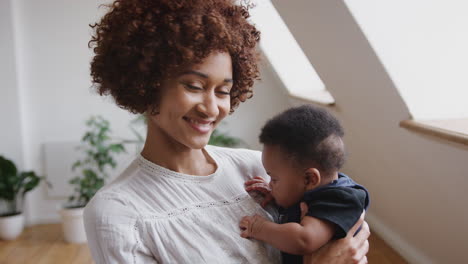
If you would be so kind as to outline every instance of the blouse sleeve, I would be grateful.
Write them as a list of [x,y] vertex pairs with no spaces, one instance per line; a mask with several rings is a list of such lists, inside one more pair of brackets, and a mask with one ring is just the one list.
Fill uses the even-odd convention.
[[158,263],[149,250],[145,248],[142,240],[143,228],[139,223],[138,215],[121,200],[116,197],[99,196],[99,193],[87,205],[84,210],[84,223],[89,247],[93,258],[96,264],[107,263]]

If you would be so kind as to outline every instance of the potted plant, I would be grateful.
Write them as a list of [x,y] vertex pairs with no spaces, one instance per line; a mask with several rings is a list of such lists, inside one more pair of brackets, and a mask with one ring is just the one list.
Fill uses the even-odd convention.
[[71,179],[69,183],[74,186],[74,192],[69,198],[68,203],[60,212],[62,219],[63,229],[66,241],[72,243],[86,243],[86,238],[82,216],[84,208],[94,195],[104,184],[109,175],[109,169],[116,167],[117,163],[115,158],[117,154],[125,152],[124,144],[120,141],[117,141],[110,136],[110,125],[108,121],[98,115],[97,117],[91,117],[86,123],[88,128],[81,140],[82,144],[78,149],[82,154],[82,157],[75,162],[72,166],[72,171],[79,172],[77,176]]
[[208,144],[217,146],[228,147],[236,147],[240,145],[241,145],[242,141],[240,139],[230,136],[226,133],[221,132],[217,129],[215,129],[212,133],[212,134],[209,140]]
[[36,175],[34,171],[19,172],[15,164],[10,160],[0,156],[0,200],[1,204],[0,215],[0,238],[6,240],[12,240],[18,237],[21,233],[24,227],[24,223],[23,206],[26,193],[37,187],[41,180],[45,180],[45,177]]
[[217,146],[234,148],[237,147],[248,147],[246,143],[242,140],[236,137],[234,137],[230,135],[226,132],[219,129],[225,125],[225,123],[221,123],[219,128],[215,129],[211,135],[208,144]]

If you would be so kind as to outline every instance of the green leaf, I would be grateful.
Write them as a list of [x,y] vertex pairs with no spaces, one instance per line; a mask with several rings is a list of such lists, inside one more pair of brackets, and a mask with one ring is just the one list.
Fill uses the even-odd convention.
[[117,143],[119,144],[112,144],[109,146],[109,150],[116,153],[120,153],[125,151],[125,148],[123,144]]
[[84,157],[74,162],[72,166],[72,170],[78,169],[81,173],[68,182],[74,187],[73,200],[74,203],[85,205],[104,184],[105,180],[108,176],[106,172],[108,168],[113,168],[117,165],[115,156],[125,151],[125,140],[117,140],[112,137],[110,125],[109,121],[98,115],[90,117],[86,122],[87,129],[82,138],[82,144],[78,150],[83,154]]
[[15,165],[11,160],[7,159],[2,156],[0,156],[0,177],[8,177],[12,175],[16,175],[17,173],[17,169]]
[[239,145],[240,143],[240,139],[233,137],[230,136],[224,133],[222,133],[215,129],[212,134],[211,136],[208,144],[212,145],[228,147],[235,147]]
[[45,177],[41,176],[37,176],[33,171],[23,172],[19,172],[15,164],[11,161],[7,159],[0,155],[0,199],[10,201],[11,206],[7,207],[8,213],[12,213],[17,211],[16,205],[23,206],[18,204],[17,203],[17,199],[21,196],[37,187],[41,180],[45,180]]
[[82,166],[82,162],[79,160],[75,162],[74,162],[72,166],[72,171],[73,171],[77,168],[81,166]]
[[23,175],[24,179],[23,181],[24,189],[22,195],[32,190],[37,187],[40,182],[41,179],[33,172],[31,171],[27,172],[24,172],[20,174]]

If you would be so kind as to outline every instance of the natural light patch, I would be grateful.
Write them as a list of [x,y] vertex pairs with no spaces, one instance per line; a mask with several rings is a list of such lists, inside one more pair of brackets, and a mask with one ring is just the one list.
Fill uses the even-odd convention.
[[299,45],[285,24],[270,0],[258,0],[254,2],[256,7],[251,10],[252,20],[261,32],[261,37],[260,46],[265,56],[280,79],[287,90],[290,96],[327,105],[334,104],[335,101],[331,94],[326,90],[325,86]]
[[422,120],[463,119],[468,117],[468,36],[467,32],[468,18],[466,14],[468,9],[468,1],[413,0],[375,1],[344,0],[347,6],[385,67],[410,111],[413,119]]

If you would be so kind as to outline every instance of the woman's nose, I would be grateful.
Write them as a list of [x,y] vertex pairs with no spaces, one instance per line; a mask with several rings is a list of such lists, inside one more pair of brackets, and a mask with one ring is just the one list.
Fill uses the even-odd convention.
[[199,112],[203,113],[207,117],[217,117],[219,113],[219,107],[218,103],[217,98],[214,92],[209,92],[205,94],[204,94],[202,102],[198,103],[198,108]]

